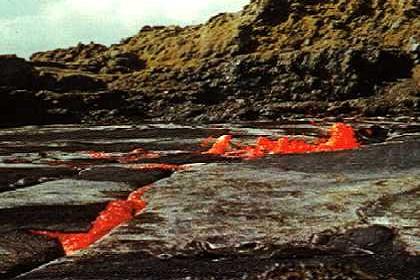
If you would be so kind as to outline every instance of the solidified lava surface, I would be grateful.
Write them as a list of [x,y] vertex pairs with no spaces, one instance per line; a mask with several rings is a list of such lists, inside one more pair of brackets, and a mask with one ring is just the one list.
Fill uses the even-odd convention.
[[[224,135],[218,138],[210,149],[205,154],[239,157],[246,159],[253,159],[261,157],[267,154],[285,154],[333,151],[354,149],[360,146],[355,136],[355,133],[351,126],[346,125],[342,123],[336,123],[329,129],[330,135],[328,139],[317,139],[315,144],[311,144],[301,140],[288,140],[288,138],[282,138],[276,141],[272,141],[266,138],[258,138],[256,145],[241,147],[236,150],[232,150],[231,135]],[[116,227],[131,220],[143,210],[146,206],[146,202],[140,198],[148,188],[144,187],[137,190],[131,193],[126,200],[117,200],[110,202],[107,206],[92,223],[91,227],[87,233],[74,233],[39,231],[32,231],[33,234],[44,235],[54,239],[58,239],[67,255],[71,254],[79,250],[86,248],[104,236]],[[126,163],[135,162],[145,158],[158,158],[160,154],[146,151],[144,149],[138,148],[126,154],[116,157],[103,152],[98,152],[92,151],[88,153],[91,159],[115,159],[121,163]],[[180,166],[165,164],[144,164],[146,165],[130,166],[130,168],[139,170],[166,170],[175,171],[181,169]]]
[[342,123],[305,120],[283,123],[249,123],[195,127],[152,124],[135,127],[89,127],[67,126],[27,127],[0,130],[0,171],[5,170],[11,174],[4,178],[0,187],[0,238],[5,241],[0,244],[0,277],[24,279],[186,279],[399,279],[419,279],[419,259],[418,202],[420,167],[418,124],[414,119],[410,124],[393,120],[366,119]]

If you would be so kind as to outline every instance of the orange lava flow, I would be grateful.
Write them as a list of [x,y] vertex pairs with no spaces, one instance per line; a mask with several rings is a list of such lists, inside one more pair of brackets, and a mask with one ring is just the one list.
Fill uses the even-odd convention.
[[[33,234],[41,235],[56,239],[60,242],[66,254],[69,255],[75,252],[86,248],[107,234],[114,228],[133,219],[137,215],[146,207],[146,202],[142,198],[143,194],[150,188],[147,186],[139,189],[131,193],[126,200],[116,200],[108,203],[105,209],[99,214],[88,232],[74,233],[68,233],[53,231],[32,231]],[[128,168],[140,170],[162,170],[175,171],[185,169],[181,166],[173,164],[166,164],[154,163],[152,164],[137,164],[127,165]]]
[[130,194],[127,200],[116,200],[108,203],[106,209],[102,211],[93,223],[89,231],[85,233],[69,233],[46,231],[31,231],[34,234],[47,236],[54,239],[58,239],[67,255],[71,254],[79,250],[86,248],[104,236],[114,228],[121,224],[129,221],[146,207],[146,203],[141,198],[143,194],[147,191],[148,187],[144,187]]
[[232,135],[226,135],[219,137],[210,149],[205,154],[219,155],[231,157],[237,157],[247,159],[259,158],[271,154],[311,153],[314,152],[323,152],[354,149],[360,147],[352,127],[343,123],[336,123],[329,129],[330,137],[327,139],[319,139],[313,143],[309,143],[303,140],[291,139],[284,137],[277,140],[271,140],[265,137],[259,137],[254,145],[247,146],[235,145],[232,144]]
[[143,149],[142,148],[138,148],[124,155],[118,159],[118,162],[123,163],[128,163],[135,162],[142,159],[150,159],[159,158],[160,156],[160,154],[155,152],[151,152]]
[[160,154],[155,152],[151,152],[143,149],[142,148],[138,148],[120,156],[114,156],[111,154],[105,152],[91,151],[86,152],[91,159],[115,160],[116,160],[121,163],[128,163],[135,162],[142,159],[152,159],[160,157]]
[[111,159],[112,157],[108,154],[104,152],[93,151],[89,151],[87,152],[90,158],[93,159]]

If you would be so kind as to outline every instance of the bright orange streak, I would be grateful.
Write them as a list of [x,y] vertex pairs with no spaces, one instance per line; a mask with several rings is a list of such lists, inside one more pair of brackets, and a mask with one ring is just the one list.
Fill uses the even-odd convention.
[[51,238],[58,239],[67,255],[71,254],[79,250],[86,248],[101,238],[113,229],[119,225],[129,221],[146,207],[146,203],[141,198],[143,194],[147,191],[148,187],[144,187],[132,193],[131,193],[127,200],[118,200],[109,202],[105,210],[101,212],[93,223],[89,231],[85,233],[68,233],[45,231],[34,231],[31,233],[47,236]]
[[207,138],[202,140],[200,144],[200,146],[205,147],[209,146],[210,144],[211,143],[215,141],[215,138],[211,136]]
[[322,152],[342,150],[353,149],[360,147],[354,132],[351,126],[341,123],[335,123],[330,129],[330,137],[326,140],[319,139],[313,143],[308,143],[303,140],[290,139],[286,137],[281,138],[276,141],[271,140],[265,137],[258,138],[255,145],[247,146],[234,149],[230,140],[232,140],[232,136],[226,135],[219,137],[210,149],[204,153],[209,154],[218,155],[248,159],[259,158],[269,154],[282,154],[299,153]]
[[154,152],[150,152],[141,148],[137,148],[139,149],[136,149],[119,158],[118,157],[118,162],[123,163],[128,163],[135,162],[142,159],[151,159],[160,157],[160,155],[158,153]]
[[210,150],[205,153],[210,154],[217,155],[221,155],[225,154],[231,150],[231,144],[232,136],[230,135],[224,135],[220,137],[219,137],[213,145]]
[[[109,202],[105,210],[101,212],[93,223],[89,231],[85,233],[69,233],[45,231],[31,231],[35,234],[47,236],[51,238],[58,239],[62,245],[65,252],[68,255],[80,250],[86,248],[107,234],[114,228],[133,219],[137,215],[146,207],[146,203],[142,200],[142,196],[150,187],[142,187],[139,190],[132,192],[126,200],[117,200]],[[159,164],[136,164],[130,165],[127,167],[139,170],[162,170],[175,171],[183,169],[182,166],[171,164]]]
[[112,156],[114,155],[108,153],[95,151],[91,151],[87,152],[87,153],[91,159],[101,159],[110,160],[114,159],[121,163],[128,163],[135,162],[142,159],[149,159],[156,158],[160,157],[160,154],[155,152],[150,152],[141,148],[137,148],[123,155],[119,156]]
[[110,159],[111,157],[110,155],[104,152],[92,151],[88,151],[90,152],[87,152],[90,158],[93,159]]

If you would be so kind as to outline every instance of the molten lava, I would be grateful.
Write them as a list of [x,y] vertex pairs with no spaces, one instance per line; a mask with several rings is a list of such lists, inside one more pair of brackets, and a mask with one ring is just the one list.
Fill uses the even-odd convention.
[[110,153],[94,151],[89,151],[87,152],[88,156],[92,159],[113,160],[115,160],[121,163],[129,163],[138,161],[142,159],[151,159],[160,157],[160,154],[155,152],[151,152],[143,149],[142,148],[138,148],[131,151],[127,153],[117,156],[110,154]]
[[329,129],[330,137],[327,139],[319,139],[313,143],[309,143],[303,140],[291,139],[286,137],[275,140],[271,140],[265,137],[258,138],[255,145],[247,146],[242,146],[239,144],[234,145],[232,142],[232,136],[226,135],[219,137],[210,149],[205,154],[220,155],[230,157],[238,157],[248,159],[259,158],[269,154],[284,154],[299,153],[322,152],[343,150],[354,149],[360,147],[354,132],[351,126],[341,123],[336,123]]
[[118,162],[123,163],[129,163],[138,161],[142,159],[152,159],[160,157],[160,154],[155,152],[151,152],[143,149],[142,148],[138,148],[118,158]]
[[104,152],[92,151],[91,151],[87,152],[87,153],[91,159],[111,159],[112,157],[108,154]]
[[67,255],[71,254],[79,250],[86,248],[101,238],[117,226],[121,224],[129,221],[146,207],[146,203],[140,198],[148,188],[144,187],[130,194],[127,200],[117,200],[109,202],[105,210],[101,212],[93,223],[89,231],[85,233],[69,233],[45,231],[33,231],[34,234],[47,236],[51,238],[58,239]]
[[[225,135],[218,138],[213,145],[205,154],[220,155],[230,157],[237,157],[247,159],[259,158],[269,154],[282,154],[335,151],[340,150],[354,149],[360,146],[356,138],[354,131],[351,126],[341,123],[336,123],[329,129],[330,135],[328,139],[319,139],[313,143],[309,143],[303,140],[291,139],[286,137],[276,140],[271,140],[265,137],[259,137],[254,145],[246,146],[232,143],[232,135]],[[87,247],[101,238],[117,226],[121,224],[129,221],[146,207],[146,203],[141,198],[148,187],[144,187],[130,194],[126,200],[116,200],[109,203],[104,211],[103,210],[92,224],[91,229],[85,233],[69,233],[45,231],[34,231],[33,233],[58,239],[61,243],[66,253],[70,254],[74,252]],[[89,152],[90,157],[94,159],[111,159],[116,160],[122,163],[130,163],[145,158],[152,158],[159,157],[158,153],[151,152],[141,149],[137,149],[133,151],[118,157],[102,152]],[[173,171],[182,169],[181,166],[169,164],[130,164],[126,167],[140,170],[157,169]],[[205,144],[213,139],[209,138],[202,143]]]
[[208,154],[219,155],[223,155],[231,151],[231,144],[232,136],[230,135],[224,135],[220,137],[219,137],[208,152],[207,151]]
[[[68,255],[80,250],[86,248],[107,234],[114,228],[133,219],[137,215],[146,207],[146,202],[142,200],[142,196],[148,189],[148,187],[144,187],[131,193],[126,200],[116,200],[108,203],[106,209],[101,212],[96,219],[88,232],[72,233],[45,231],[32,231],[34,234],[47,236],[51,238],[56,239],[60,242],[66,254]],[[150,170],[157,169],[173,171],[182,169],[181,166],[168,164],[133,164],[130,168],[141,170]]]

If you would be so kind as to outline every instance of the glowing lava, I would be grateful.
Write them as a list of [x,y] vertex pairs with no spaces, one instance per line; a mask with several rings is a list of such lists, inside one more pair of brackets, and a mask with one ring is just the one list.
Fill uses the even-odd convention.
[[92,151],[91,151],[87,152],[87,153],[91,159],[111,159],[112,157],[108,154],[104,152]]
[[299,153],[322,152],[343,150],[354,149],[360,147],[352,127],[342,123],[335,123],[330,129],[330,137],[327,139],[319,139],[313,143],[309,143],[303,140],[291,139],[286,137],[275,140],[271,140],[265,137],[258,138],[255,145],[247,146],[241,146],[240,144],[232,145],[232,135],[226,135],[219,137],[210,149],[205,154],[220,155],[230,157],[238,157],[248,159],[259,158],[269,154],[284,154]]
[[152,159],[160,157],[160,154],[155,152],[151,152],[143,149],[142,148],[138,148],[124,155],[117,159],[119,163],[128,163],[135,162],[142,159]]
[[[105,210],[103,210],[92,224],[91,228],[88,232],[72,233],[45,231],[32,231],[33,234],[42,235],[58,240],[61,244],[66,254],[68,255],[80,250],[86,248],[107,234],[114,228],[133,219],[137,215],[146,207],[146,202],[142,200],[142,195],[150,188],[146,186],[141,188],[138,190],[131,193],[126,200],[116,200],[108,203]],[[182,167],[176,165],[162,164],[140,164],[131,166],[130,168],[141,170],[157,169],[175,171],[181,169]]]
[[[330,135],[328,139],[319,139],[311,144],[303,140],[291,139],[286,137],[276,140],[272,140],[265,137],[259,137],[254,145],[246,146],[232,143],[232,135],[225,135],[218,138],[213,145],[205,154],[220,155],[230,157],[235,157],[247,159],[259,158],[271,154],[280,154],[322,152],[353,149],[360,147],[354,132],[351,126],[341,123],[336,123],[329,129]],[[33,233],[58,239],[61,243],[66,253],[70,254],[74,252],[87,247],[101,238],[113,229],[121,224],[129,221],[146,207],[146,203],[141,198],[148,187],[144,187],[130,194],[126,200],[116,200],[109,203],[104,211],[103,210],[92,224],[91,229],[85,233],[69,233],[45,231],[33,231]],[[130,163],[145,158],[155,158],[161,156],[157,153],[151,152],[141,149],[137,149],[133,151],[118,157],[102,152],[90,152],[89,154],[92,159],[114,159],[122,163]],[[168,164],[129,164],[127,168],[142,170],[157,169],[174,171],[182,169],[180,166]],[[212,140],[209,138],[203,143],[205,144]]]
[[90,151],[86,152],[91,159],[95,159],[100,160],[98,159],[107,160],[115,160],[121,163],[128,163],[135,162],[142,159],[151,159],[160,157],[160,153],[152,152],[148,151],[141,148],[137,148],[127,153],[120,155],[116,156],[110,153],[94,151]]
[[101,212],[93,223],[89,231],[85,233],[69,233],[46,231],[33,231],[34,234],[43,235],[56,239],[60,242],[64,250],[67,255],[71,254],[79,250],[86,248],[101,238],[117,226],[123,223],[130,221],[134,216],[138,214],[146,207],[146,203],[140,198],[148,188],[144,187],[131,194],[130,195],[127,200],[117,200],[109,202],[105,210]]

